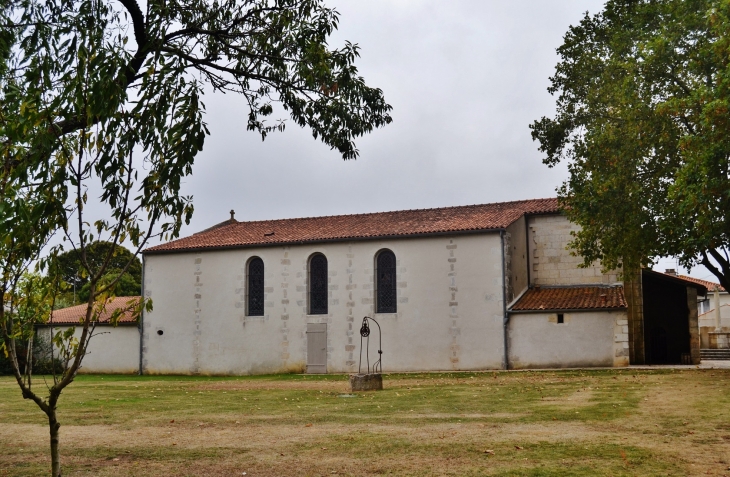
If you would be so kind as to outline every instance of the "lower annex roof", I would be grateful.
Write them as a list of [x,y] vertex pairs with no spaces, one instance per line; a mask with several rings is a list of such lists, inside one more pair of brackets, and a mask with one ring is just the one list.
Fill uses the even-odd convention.
[[144,254],[168,253],[227,248],[352,240],[388,237],[403,237],[447,233],[464,233],[504,229],[524,215],[559,213],[557,198],[549,198],[487,204],[361,214],[240,222],[231,219],[196,234],[146,249]]
[[510,309],[510,312],[531,312],[573,310],[600,310],[623,309],[627,308],[623,286],[605,286],[587,285],[585,286],[566,286],[536,287],[528,289]]
[[[128,324],[137,323],[138,319],[138,314],[133,313],[133,309],[137,307],[141,298],[140,296],[124,296],[122,297],[115,297],[107,301],[98,317],[98,324],[108,324],[113,312],[117,310],[123,310],[116,323],[123,324]],[[82,304],[53,311],[51,321],[43,325],[78,325],[85,316],[87,311],[87,304]]]

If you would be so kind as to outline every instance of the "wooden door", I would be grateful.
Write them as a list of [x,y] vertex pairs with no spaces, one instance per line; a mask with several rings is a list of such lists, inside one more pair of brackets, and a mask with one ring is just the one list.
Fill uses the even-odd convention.
[[307,328],[307,373],[314,373],[323,374],[327,372],[327,325],[323,323],[308,323]]

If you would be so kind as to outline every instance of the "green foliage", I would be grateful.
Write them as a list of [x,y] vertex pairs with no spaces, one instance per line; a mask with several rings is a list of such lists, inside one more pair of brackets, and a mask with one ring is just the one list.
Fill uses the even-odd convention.
[[53,306],[53,280],[48,276],[26,273],[17,281],[15,292],[17,296],[12,300],[3,300],[13,305],[4,311],[5,323],[5,334],[0,336],[0,374],[11,374],[13,356],[17,361],[18,367],[23,371],[31,372],[33,365],[32,357],[33,349],[32,343],[36,340],[36,324],[45,323],[49,320]]
[[[130,273],[123,273],[119,270],[112,270],[99,281],[101,286],[116,281],[109,293],[115,296],[135,296],[140,295],[141,290],[141,286]],[[88,301],[90,294],[90,284],[86,283],[78,292],[78,298],[80,302],[84,302]]]
[[[44,333],[44,330],[36,330],[33,342],[33,373],[37,375],[49,375],[56,374],[61,375],[64,371],[64,364],[58,355],[52,347],[52,340],[49,333]],[[12,374],[12,370],[9,370],[8,374]]]
[[[568,218],[582,226],[572,244],[587,264],[599,258],[606,268],[645,266],[659,256],[676,255],[687,268],[702,263],[714,273],[725,287],[730,286],[730,264],[727,253],[730,237],[730,100],[730,3],[726,0],[610,0],[599,14],[586,17],[566,33],[549,92],[558,98],[555,118],[542,118],[531,125],[533,139],[538,140],[548,166],[567,161],[570,177],[557,192]],[[710,256],[721,266],[717,269],[709,260]]]
[[[3,349],[0,353],[0,375],[13,375],[13,367],[9,353],[5,352]],[[21,345],[17,347],[18,364],[21,368],[25,368],[26,364],[26,360],[25,359],[27,351],[26,347]]]
[[[49,256],[43,256],[53,235],[61,235],[76,253],[70,260],[88,287],[87,312],[79,324],[80,335],[56,334],[52,340],[62,349],[63,373],[54,377],[46,399],[33,392],[30,371],[13,369],[24,398],[33,400],[47,415],[51,434],[52,475],[60,475],[56,405],[62,390],[74,380],[92,335],[93,325],[108,298],[117,293],[128,294],[138,281],[136,258],[117,253],[119,243],[127,244],[136,256],[153,235],[163,239],[174,238],[193,213],[192,198],[181,195],[181,187],[209,133],[204,117],[203,93],[206,89],[243,95],[248,106],[244,127],[263,136],[285,129],[283,121],[265,122],[277,106],[347,160],[358,156],[354,139],[392,121],[381,90],[367,86],[353,63],[359,54],[355,44],[332,49],[326,41],[338,25],[338,14],[321,0],[185,0],[148,0],[143,11],[137,0],[7,0],[0,7],[0,227],[0,326],[5,349],[15,356],[15,342],[32,340],[33,324],[42,323],[49,310],[26,306],[28,313],[20,311],[28,295],[18,282],[28,270],[48,271],[49,283],[36,282],[40,294],[58,296],[64,259],[60,247],[51,247]],[[86,207],[90,189],[101,191],[92,199],[107,209],[97,217],[90,217]],[[129,306],[151,309],[148,300]],[[123,310],[117,310],[110,319],[113,324]]]
[[[142,265],[140,260],[125,247],[105,241],[99,241],[90,244],[85,249],[86,262],[93,276],[102,267],[107,271],[99,280],[96,287],[112,284],[110,293],[116,296],[138,296],[141,292]],[[56,301],[56,309],[62,308],[88,302],[90,296],[91,284],[89,280],[89,274],[82,264],[79,250],[73,249],[54,257],[49,267],[55,268],[62,280],[69,284],[67,291],[58,297]],[[77,286],[74,292],[73,286],[74,282]]]
[[[126,272],[132,280],[138,282],[137,291],[132,294],[139,294],[139,289],[141,285],[142,265],[140,260],[125,247],[106,241],[98,241],[90,244],[85,248],[86,259],[93,274],[103,266],[118,273],[127,267]],[[54,263],[50,266],[57,266],[62,279],[67,283],[82,287],[89,282],[89,277],[82,265],[79,250],[69,250],[54,257]],[[107,264],[107,256],[109,259]]]

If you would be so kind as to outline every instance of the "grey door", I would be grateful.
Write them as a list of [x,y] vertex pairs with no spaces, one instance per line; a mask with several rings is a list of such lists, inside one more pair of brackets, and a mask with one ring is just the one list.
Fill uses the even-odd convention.
[[326,349],[327,343],[327,325],[323,323],[309,323],[307,326],[307,373],[318,373],[323,374],[327,372],[326,366],[327,362],[327,353]]

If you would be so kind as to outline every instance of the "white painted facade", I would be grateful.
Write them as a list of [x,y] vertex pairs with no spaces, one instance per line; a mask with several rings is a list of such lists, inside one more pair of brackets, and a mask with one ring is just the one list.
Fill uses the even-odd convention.
[[558,323],[557,313],[529,313],[513,314],[510,319],[509,334],[509,342],[510,364],[512,369],[581,367],[613,367],[628,366],[628,323],[625,311],[583,311],[563,314],[563,323]]
[[[108,325],[100,325],[95,328],[78,373],[95,374],[137,374],[139,370],[140,354],[140,332],[137,324],[121,324],[115,327]],[[37,329],[40,338],[46,343],[50,342],[50,336],[58,331],[65,332],[70,326],[57,326],[52,328],[48,326],[44,326]],[[74,333],[76,339],[80,338],[82,330],[77,326]],[[36,359],[49,359],[49,356],[36,356]]]
[[[154,311],[143,313],[143,374],[255,374],[305,371],[307,362],[307,324],[326,324],[326,371],[332,373],[358,372],[360,345],[359,330],[363,316],[374,317],[382,327],[383,370],[387,372],[499,369],[505,367],[505,338],[511,367],[628,366],[626,311],[594,311],[570,314],[567,323],[554,325],[549,314],[510,314],[505,337],[505,303],[514,302],[529,285],[615,284],[616,274],[602,274],[599,265],[585,269],[576,267],[582,261],[565,250],[575,228],[562,214],[521,217],[501,233],[497,231],[382,240],[359,240],[283,246],[263,246],[211,251],[146,254],[144,265],[144,295],[153,300]],[[374,314],[374,267],[376,254],[385,248],[394,252],[397,262],[397,314]],[[322,253],[328,260],[329,303],[327,315],[308,315],[308,261],[314,253]],[[252,257],[261,257],[265,267],[265,316],[246,316],[246,267]],[[374,328],[370,340],[371,363],[377,359],[377,333]]]
[[[500,233],[486,233],[391,240],[375,240],[201,252],[149,255],[145,257],[144,294],[153,300],[154,311],[144,314],[144,373],[257,374],[304,370],[307,359],[307,323],[327,323],[327,372],[354,372],[358,370],[360,343],[359,330],[363,316],[373,316],[382,326],[383,368],[388,371],[500,369],[503,365],[502,251]],[[397,261],[397,314],[374,314],[374,262],[376,254],[383,249],[394,251]],[[307,310],[307,269],[309,257],[318,251],[328,259],[329,303],[327,315],[308,315]],[[245,287],[246,263],[253,256],[262,257],[265,267],[265,317],[247,317],[245,311]],[[371,358],[377,351],[376,334],[372,333],[370,346]]]

